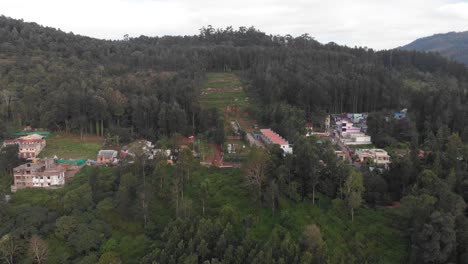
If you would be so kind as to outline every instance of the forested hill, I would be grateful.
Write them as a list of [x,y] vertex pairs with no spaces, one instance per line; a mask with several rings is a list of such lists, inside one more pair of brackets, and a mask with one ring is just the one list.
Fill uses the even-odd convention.
[[457,61],[468,65],[468,30],[463,32],[452,32],[441,34],[436,34],[431,36],[418,39],[400,48],[406,50],[411,50],[433,52],[438,52],[443,56]]
[[294,135],[298,122],[313,118],[315,113],[364,112],[406,108],[414,109],[417,131],[427,133],[446,125],[449,130],[461,133],[468,130],[466,95],[468,74],[465,66],[433,54],[396,50],[375,52],[371,49],[342,47],[333,43],[321,44],[306,34],[298,37],[268,35],[252,27],[215,29],[210,26],[202,28],[199,35],[126,38],[119,41],[106,41],[76,35],[5,17],[0,17],[0,85],[1,93],[0,108],[2,129],[27,125],[55,130],[102,134],[116,134],[125,139],[138,136],[153,138],[176,133],[191,134],[205,131],[215,125],[204,119],[203,109],[199,105],[200,83],[205,77],[205,71],[239,71],[251,96],[255,98],[257,118],[266,125],[272,126],[288,137]]
[[[401,50],[376,51],[365,48],[349,48],[332,43],[321,44],[306,34],[297,37],[269,35],[252,27],[217,29],[207,25],[195,36],[140,37],[111,41],[80,36],[1,16],[0,21],[0,139],[28,125],[53,131],[45,150],[53,146],[80,151],[88,145],[76,134],[95,134],[106,138],[105,147],[116,148],[138,139],[152,140],[160,149],[173,149],[177,156],[175,164],[158,155],[151,161],[141,154],[119,166],[87,166],[65,186],[57,190],[25,189],[11,195],[11,200],[0,199],[0,262],[16,263],[265,263],[464,263],[468,258],[468,220],[467,216],[468,186],[468,73],[466,66],[433,53]],[[304,136],[307,121],[320,126],[326,113],[368,112],[368,132],[375,147],[384,148],[392,155],[389,168],[375,169],[372,159],[354,166],[337,159],[335,145],[328,141]],[[248,127],[271,127],[293,145],[294,153],[285,155],[279,146],[251,147],[245,142],[235,142],[250,152],[243,157],[242,169],[206,167],[200,165],[205,152],[219,162],[219,149],[229,144],[233,115],[249,117]],[[16,146],[7,146],[0,151],[0,198],[5,197],[13,180],[12,169],[25,161],[19,160]],[[239,98],[245,103],[241,114],[230,104]],[[198,137],[194,144],[185,145],[179,135]],[[407,118],[391,118],[395,112],[407,108]],[[192,149],[202,154],[194,158]]]

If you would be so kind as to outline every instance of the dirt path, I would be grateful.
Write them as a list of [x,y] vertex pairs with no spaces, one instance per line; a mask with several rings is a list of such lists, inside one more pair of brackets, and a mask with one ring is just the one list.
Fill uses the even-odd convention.
[[214,156],[212,160],[212,165],[218,166],[222,166],[222,150],[220,145],[218,144],[210,144],[214,152]]

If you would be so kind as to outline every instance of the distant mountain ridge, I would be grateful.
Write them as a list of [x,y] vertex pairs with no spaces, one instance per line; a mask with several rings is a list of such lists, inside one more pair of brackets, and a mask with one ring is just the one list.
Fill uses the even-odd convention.
[[452,32],[440,34],[436,34],[431,36],[418,39],[400,48],[406,50],[412,50],[433,52],[437,52],[446,57],[468,65],[468,30],[463,32]]

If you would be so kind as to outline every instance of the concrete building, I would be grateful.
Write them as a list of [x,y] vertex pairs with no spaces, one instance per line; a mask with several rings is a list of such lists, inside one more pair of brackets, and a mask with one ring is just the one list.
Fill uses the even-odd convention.
[[337,122],[337,128],[340,135],[344,137],[345,136],[350,134],[357,133],[361,132],[360,128],[356,127],[354,127],[354,123],[350,121],[346,120],[339,120],[341,121]]
[[[359,123],[360,127],[356,126],[356,124],[348,119],[344,118],[341,118],[336,121],[336,130],[340,140],[346,145],[368,145],[372,144],[371,137],[364,133],[362,128],[362,124],[363,123]],[[354,117],[355,120],[359,120],[361,122],[364,120],[362,116]],[[352,115],[357,115],[356,113]]]
[[346,145],[368,145],[372,144],[371,140],[371,136],[369,136],[361,132],[356,132],[358,133],[349,133],[344,135],[341,139],[342,142]]
[[345,152],[340,150],[336,150],[335,153],[335,154],[339,160],[344,161],[346,160],[346,154]]
[[59,187],[65,185],[65,177],[66,167],[62,165],[57,163],[54,159],[46,159],[24,164],[17,167],[13,169],[14,184],[11,188],[11,192],[15,192],[19,189],[37,187],[44,188]]
[[365,162],[368,160],[372,160],[373,163],[377,165],[384,166],[388,166],[389,163],[390,165],[390,157],[386,151],[382,149],[357,149],[355,153],[358,158],[359,162]]
[[279,145],[282,150],[286,153],[291,154],[293,153],[293,149],[289,142],[278,134],[270,129],[260,129],[260,137],[263,142],[268,145],[270,144],[274,144]]
[[43,136],[37,134],[33,134],[13,139],[5,140],[3,146],[12,145],[18,145],[19,149],[19,153],[18,154],[20,158],[25,158],[23,159],[32,158],[36,158],[46,145],[46,142]]
[[104,164],[106,164],[113,163],[117,157],[118,153],[117,151],[113,150],[100,150],[98,153],[96,161],[99,163]]

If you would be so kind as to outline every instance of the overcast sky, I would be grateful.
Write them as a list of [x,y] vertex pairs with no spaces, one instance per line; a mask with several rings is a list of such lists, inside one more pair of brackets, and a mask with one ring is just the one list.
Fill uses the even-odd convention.
[[307,33],[322,43],[334,42],[350,46],[364,46],[376,49],[389,49],[406,44],[420,37],[452,31],[468,31],[468,0],[308,0],[131,0],[0,0],[0,14],[10,17],[61,29],[66,32],[107,39],[122,39],[124,34],[128,34],[132,37],[143,35],[153,36],[162,35],[194,35],[202,26],[225,27],[231,25],[235,27],[252,25],[269,34],[289,34],[296,36]]

